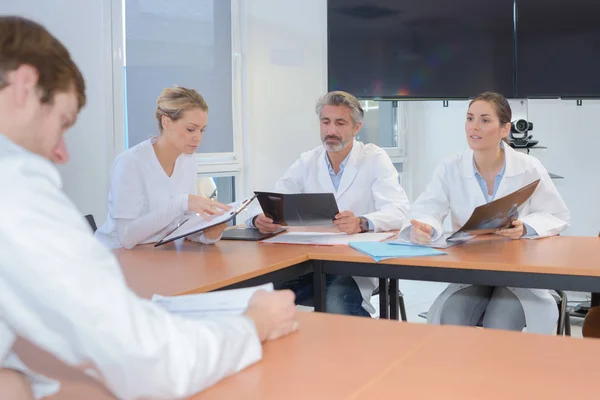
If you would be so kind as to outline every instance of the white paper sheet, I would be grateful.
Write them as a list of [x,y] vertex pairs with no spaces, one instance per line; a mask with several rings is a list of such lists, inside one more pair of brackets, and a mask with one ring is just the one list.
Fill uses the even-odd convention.
[[152,301],[174,315],[175,314],[188,318],[204,318],[212,316],[237,315],[243,314],[247,308],[250,299],[256,291],[261,290],[270,291],[274,290],[272,282],[264,285],[247,288],[211,292],[199,294],[176,296],[162,296],[156,294],[152,296]]
[[294,244],[325,245],[347,245],[351,242],[377,242],[382,241],[394,235],[393,233],[372,233],[372,232],[357,234],[348,234],[336,232],[289,232],[261,241],[265,243]]
[[388,243],[404,245],[416,246],[436,248],[441,249],[447,248],[464,242],[473,238],[475,236],[470,236],[463,238],[459,240],[454,240],[447,243],[446,239],[453,234],[451,232],[447,232],[442,235],[439,239],[427,245],[421,245],[413,243],[398,236],[393,240],[388,241]]

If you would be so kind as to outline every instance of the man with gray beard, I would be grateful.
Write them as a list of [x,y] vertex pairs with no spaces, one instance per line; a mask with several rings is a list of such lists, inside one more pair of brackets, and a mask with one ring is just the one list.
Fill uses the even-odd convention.
[[[364,112],[357,98],[347,92],[335,91],[326,94],[319,99],[316,105],[316,112],[319,117],[322,146],[302,154],[277,183],[274,191],[280,193],[333,193],[341,211],[335,218],[334,223],[342,233],[353,234],[371,231],[387,231],[400,229],[408,213],[409,203],[406,195],[398,180],[398,174],[386,152],[374,144],[364,144],[354,139],[361,127],[364,116]],[[328,312],[369,317],[375,310],[369,301],[378,280],[372,278],[340,276],[327,276],[326,307]],[[283,287],[294,290],[298,304],[309,303],[313,296],[312,273],[285,283]],[[262,233],[272,233],[281,227],[263,214],[259,214],[247,219],[247,225],[256,228]]]

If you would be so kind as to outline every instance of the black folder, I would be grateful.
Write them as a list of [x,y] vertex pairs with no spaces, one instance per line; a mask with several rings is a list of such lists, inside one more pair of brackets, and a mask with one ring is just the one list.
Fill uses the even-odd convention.
[[335,217],[339,212],[338,206],[333,193],[310,193],[286,194],[267,192],[255,192],[256,195],[264,214],[278,224],[285,226],[327,226],[332,225]]
[[271,237],[280,233],[286,230],[282,228],[272,233],[268,233],[264,234],[258,231],[258,229],[248,228],[233,228],[225,230],[221,238],[223,240],[231,240],[254,241],[259,241]]

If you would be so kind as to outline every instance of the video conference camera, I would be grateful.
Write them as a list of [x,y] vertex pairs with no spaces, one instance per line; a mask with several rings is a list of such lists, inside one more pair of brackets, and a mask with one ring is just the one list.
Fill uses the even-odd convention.
[[517,147],[521,148],[532,147],[539,142],[536,140],[531,140],[533,136],[529,134],[529,131],[533,130],[533,123],[528,121],[524,119],[519,119],[511,122],[510,139],[510,143],[513,147]]

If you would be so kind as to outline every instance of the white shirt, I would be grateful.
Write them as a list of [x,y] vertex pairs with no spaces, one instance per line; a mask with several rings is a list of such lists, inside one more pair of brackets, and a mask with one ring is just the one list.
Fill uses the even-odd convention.
[[[124,247],[130,249],[139,244],[155,243],[172,231],[191,214],[188,211],[188,195],[196,193],[196,161],[194,156],[182,154],[177,158],[172,175],[168,176],[160,164],[152,145],[157,139],[153,138],[140,143],[116,157],[111,174],[111,185],[108,200],[108,209],[106,221],[96,232],[96,237],[106,246],[110,248]],[[189,239],[208,244],[217,240],[210,241],[201,234],[189,237]]]
[[114,255],[95,240],[87,223],[61,189],[62,183],[57,169],[48,161],[23,149],[0,134],[0,187],[4,188],[0,197],[0,366],[14,365],[14,354],[10,352],[16,336],[22,337],[72,366],[85,368],[86,372],[100,380],[121,399],[147,398],[160,399],[185,397],[201,390],[261,359],[261,345],[253,322],[247,317],[226,317],[196,321],[170,315],[149,301],[140,299],[128,289]]

